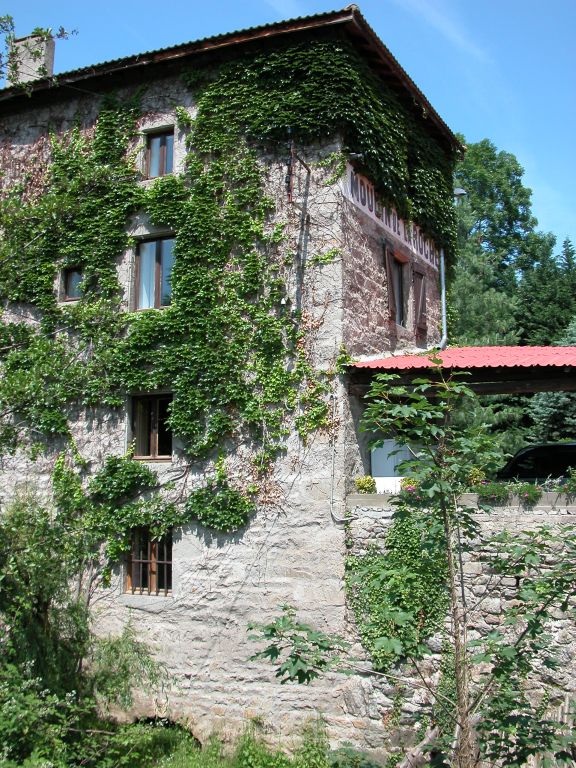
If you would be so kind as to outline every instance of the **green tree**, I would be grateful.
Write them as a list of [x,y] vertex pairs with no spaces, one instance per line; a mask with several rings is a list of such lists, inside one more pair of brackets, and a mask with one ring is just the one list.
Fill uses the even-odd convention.
[[547,345],[558,339],[568,320],[576,311],[576,264],[574,246],[566,239],[560,255],[554,255],[555,238],[552,234],[536,231],[537,221],[531,211],[531,190],[523,185],[523,170],[514,154],[498,150],[492,142],[485,140],[468,145],[465,155],[456,168],[454,182],[467,193],[457,203],[458,258],[454,267],[449,296],[452,316],[452,341],[459,344],[472,345],[522,344]]
[[567,238],[563,244],[561,254],[554,257],[551,247],[542,247],[535,253],[532,263],[524,269],[517,293],[516,313],[521,343],[533,345],[549,345],[560,339],[561,335],[570,319],[576,314],[576,261],[574,245]]
[[77,573],[74,551],[78,543],[77,531],[60,516],[31,496],[23,496],[16,499],[0,516],[0,568],[2,575],[0,583],[0,634],[4,660],[19,666],[28,665],[50,690],[59,695],[76,689],[78,681],[77,673],[81,660],[87,652],[88,630],[85,601],[74,596],[70,589],[70,581]]
[[[154,688],[159,684],[161,671],[144,645],[136,639],[129,625],[119,637],[96,639],[91,631],[89,604],[95,578],[101,578],[103,562],[98,570],[98,553],[88,517],[97,513],[95,503],[80,495],[77,488],[68,484],[67,502],[55,507],[41,502],[31,494],[18,496],[0,513],[0,765],[15,766],[28,759],[49,758],[54,768],[65,768],[76,765],[80,755],[85,766],[109,765],[98,761],[106,751],[120,755],[134,748],[130,735],[98,714],[110,704],[128,708],[134,686]],[[117,473],[106,486],[100,481],[99,490],[116,489],[111,501],[120,515],[126,486],[119,482]],[[99,516],[104,522],[109,510],[105,502],[100,502]],[[146,742],[147,734],[138,732],[138,738]],[[131,498],[127,504],[134,508]]]
[[524,171],[513,154],[498,150],[492,142],[485,140],[468,145],[464,156],[456,168],[454,180],[455,187],[463,188],[467,194],[457,203],[458,239],[458,256],[453,272],[450,295],[454,318],[452,331],[455,344],[517,344],[521,338],[517,292],[524,270],[530,269],[543,253],[551,253],[554,243],[553,237],[535,231],[537,223],[531,211],[531,190],[523,185],[522,179]]
[[466,199],[472,216],[464,233],[466,240],[472,239],[481,246],[483,251],[495,257],[499,284],[504,290],[514,283],[513,269],[523,266],[526,238],[533,233],[537,222],[531,211],[531,190],[522,184],[523,169],[513,154],[498,150],[487,138],[477,143],[469,144],[464,155],[455,172],[455,184],[466,191]]
[[518,306],[518,301],[515,294],[503,290],[499,287],[497,259],[494,255],[484,252],[480,244],[471,239],[460,248],[449,293],[449,305],[451,320],[450,343],[455,345],[472,346],[516,345],[520,339],[520,332],[516,325]]
[[[531,439],[535,442],[542,442],[566,439],[576,439],[576,392],[543,392],[535,395],[530,402],[529,414],[533,423],[531,429]],[[568,326],[558,342],[557,346],[576,346],[576,316]]]
[[[576,264],[573,245],[566,239],[560,256],[554,255],[554,235],[536,231],[536,221],[531,211],[531,191],[522,184],[523,170],[513,154],[498,151],[489,140],[470,145],[455,172],[455,186],[461,187],[468,193],[457,201],[458,241],[458,257],[453,270],[449,292],[450,342],[456,345],[548,345],[558,339],[568,320],[576,314]],[[554,407],[564,408],[571,396],[564,394],[547,399],[538,398],[536,408],[537,428],[533,427],[532,396],[488,396],[477,399],[472,412],[462,413],[462,418],[487,428],[499,444],[503,453],[513,453],[528,442],[544,434],[542,419],[551,425],[550,440],[558,430],[554,425],[562,416],[553,412]],[[566,422],[566,429],[561,433],[569,436],[570,428]]]

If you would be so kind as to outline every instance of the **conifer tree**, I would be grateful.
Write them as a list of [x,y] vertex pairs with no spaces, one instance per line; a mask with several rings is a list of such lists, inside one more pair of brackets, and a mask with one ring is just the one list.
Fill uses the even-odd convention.
[[[544,392],[536,395],[532,398],[530,409],[530,415],[533,421],[532,438],[535,442],[546,442],[567,439],[576,439],[576,392]],[[559,346],[576,346],[576,317],[573,318],[558,343]]]

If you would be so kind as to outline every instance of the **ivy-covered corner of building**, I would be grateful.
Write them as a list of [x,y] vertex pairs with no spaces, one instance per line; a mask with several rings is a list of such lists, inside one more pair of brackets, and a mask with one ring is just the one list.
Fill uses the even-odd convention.
[[[168,425],[180,441],[187,460],[209,468],[218,452],[233,452],[240,441],[252,443],[254,459],[245,474],[258,476],[270,470],[288,435],[296,430],[302,440],[329,423],[330,376],[314,369],[307,358],[299,322],[284,306],[291,263],[284,252],[272,202],[266,193],[260,151],[284,152],[288,135],[301,144],[342,139],[346,150],[362,155],[361,168],[374,182],[377,192],[406,218],[413,218],[448,251],[453,245],[452,176],[453,156],[428,133],[426,124],[382,84],[347,41],[328,39],[281,45],[266,54],[247,55],[204,74],[196,71],[183,77],[198,107],[194,120],[183,106],[174,108],[179,127],[186,133],[186,171],[142,186],[132,150],[141,109],[137,98],[104,99],[93,131],[73,130],[51,138],[51,158],[40,188],[28,189],[25,178],[0,197],[0,291],[6,308],[31,307],[35,321],[13,319],[0,324],[0,449],[8,454],[23,448],[33,453],[73,440],[69,416],[72,407],[120,409],[131,392],[171,391]],[[126,311],[117,269],[119,258],[131,245],[127,224],[137,213],[146,214],[153,225],[171,228],[176,239],[171,304],[162,310]],[[168,505],[162,510],[119,515],[115,530],[94,522],[113,555],[133,521],[197,519],[225,531],[244,524],[255,509],[255,497],[221,475],[193,493],[179,517]],[[82,270],[82,297],[75,303],[59,304],[56,288],[62,269]],[[83,479],[85,489],[104,473],[110,482],[118,469],[111,462]],[[131,492],[154,494],[146,478]]]

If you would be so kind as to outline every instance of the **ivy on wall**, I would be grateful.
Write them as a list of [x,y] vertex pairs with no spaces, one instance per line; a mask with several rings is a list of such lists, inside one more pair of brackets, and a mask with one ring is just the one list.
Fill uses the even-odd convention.
[[160,486],[156,472],[131,457],[110,455],[85,487],[78,467],[62,452],[56,460],[52,477],[52,483],[55,503],[68,522],[78,557],[83,559],[78,564],[79,573],[91,565],[103,563],[103,573],[105,582],[109,578],[111,566],[131,547],[130,533],[135,527],[147,526],[153,538],[161,538],[171,527],[183,524],[186,518],[181,509],[161,496],[152,492]]
[[[426,129],[378,81],[348,43],[326,40],[281,47],[265,55],[248,55],[215,71],[184,77],[194,94],[198,112],[193,121],[182,107],[175,110],[189,150],[184,174],[160,178],[147,187],[141,186],[131,147],[139,114],[138,98],[120,103],[105,98],[92,134],[75,129],[52,140],[51,162],[41,188],[30,191],[24,184],[11,188],[0,201],[0,293],[8,303],[32,308],[31,320],[0,325],[0,448],[8,452],[26,444],[34,451],[56,437],[63,444],[71,439],[68,417],[70,406],[122,408],[129,392],[168,390],[174,393],[168,421],[190,461],[204,462],[224,448],[231,453],[241,442],[253,447],[253,459],[245,474],[257,476],[268,471],[293,427],[303,440],[329,423],[330,373],[320,373],[310,365],[299,315],[286,309],[287,279],[294,266],[282,251],[282,226],[272,227],[273,202],[264,193],[263,170],[256,147],[264,142],[277,157],[279,141],[285,151],[288,132],[304,143],[342,136],[348,148],[363,155],[363,167],[385,200],[393,202],[404,217],[413,214],[439,243],[452,243],[451,159],[426,133]],[[153,225],[173,230],[176,240],[171,305],[163,310],[123,311],[123,293],[117,274],[118,259],[131,245],[126,224],[135,213],[145,213]],[[185,515],[229,531],[246,521],[254,506],[254,496],[218,476],[190,496]],[[168,506],[145,514],[142,501],[136,511],[128,505],[113,531],[94,522],[113,557],[118,540],[124,547],[128,528],[145,519],[183,520]],[[69,266],[83,270],[83,297],[73,304],[58,304],[55,288],[60,270]],[[58,483],[79,484],[81,473],[59,468],[54,479],[56,497],[65,502]],[[216,507],[202,517],[196,508],[210,496]],[[115,472],[113,462],[100,470],[111,481]]]
[[[281,47],[263,54],[247,55],[223,68],[216,80],[205,86],[201,97],[206,109],[200,114],[193,141],[200,150],[214,151],[213,136],[218,134],[218,149],[233,147],[239,133],[255,141],[286,142],[288,133],[303,142],[322,141],[341,134],[347,148],[360,156],[360,168],[373,182],[384,202],[395,205],[401,217],[415,220],[450,255],[454,245],[453,177],[454,156],[432,137],[425,116],[416,117],[389,88],[385,87],[354,48],[344,40],[319,40]],[[189,77],[191,87],[197,87],[199,75],[195,70]]]
[[363,645],[369,653],[376,669],[385,669],[400,661],[421,656],[426,640],[442,629],[448,606],[446,591],[447,563],[443,548],[439,545],[443,536],[442,530],[430,522],[429,516],[418,510],[400,507],[387,532],[382,551],[374,548],[363,557],[350,556],[347,561],[346,586]]

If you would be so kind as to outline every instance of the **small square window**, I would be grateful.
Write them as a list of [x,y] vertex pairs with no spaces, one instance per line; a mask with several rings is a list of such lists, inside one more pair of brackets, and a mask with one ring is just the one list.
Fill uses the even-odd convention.
[[139,244],[136,262],[136,293],[135,309],[159,308],[169,306],[171,302],[171,275],[174,262],[174,238],[163,238],[161,239],[144,241]]
[[62,276],[62,301],[75,301],[81,298],[82,294],[82,289],[83,273],[81,269],[77,267],[63,269]]
[[160,132],[150,133],[146,135],[146,174],[147,178],[154,178],[172,173],[173,169],[174,133],[174,128]]
[[135,445],[135,459],[172,459],[172,434],[167,422],[169,414],[169,408],[172,398],[170,394],[138,396],[132,398],[132,433]]
[[126,591],[133,594],[166,595],[172,591],[172,531],[167,532],[165,536],[158,539],[152,539],[149,528],[145,527],[133,529],[132,536],[131,548],[128,558],[126,576]]

